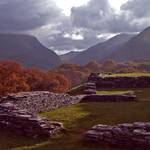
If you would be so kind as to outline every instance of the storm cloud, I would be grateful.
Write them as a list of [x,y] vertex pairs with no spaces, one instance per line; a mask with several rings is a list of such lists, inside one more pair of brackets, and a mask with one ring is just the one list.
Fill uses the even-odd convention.
[[150,25],[150,0],[130,0],[126,3],[121,6],[120,11],[116,11],[114,8],[112,8],[108,0],[91,0],[85,5],[77,7],[72,7],[70,16],[65,16],[60,8],[59,9],[55,3],[55,0],[0,0],[0,32],[15,32],[28,33],[32,34],[36,36],[47,46],[57,51],[61,51],[82,50],[87,48],[97,43],[105,40],[110,35],[116,34],[124,32],[129,32],[131,33],[135,32],[139,32],[145,28]]
[[31,30],[42,26],[47,24],[54,23],[58,22],[61,17],[61,10],[58,8],[52,0],[50,4],[50,0],[1,0],[0,5],[0,30],[3,31],[18,31]]

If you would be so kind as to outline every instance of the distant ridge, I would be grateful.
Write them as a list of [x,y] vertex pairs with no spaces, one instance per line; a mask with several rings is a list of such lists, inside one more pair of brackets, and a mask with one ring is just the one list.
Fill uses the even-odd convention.
[[49,69],[53,67],[57,66],[62,63],[61,62],[60,58],[51,50],[47,48],[40,43],[36,37],[29,35],[11,34],[7,34],[1,33],[0,36],[0,60],[13,60],[18,62],[28,67],[35,67],[45,69]]
[[100,61],[104,59],[110,55],[117,50],[118,50],[118,49],[121,45],[125,43],[129,40],[134,36],[136,35],[128,34],[120,34],[116,36],[115,36],[108,40],[104,42],[98,44],[92,47],[91,47],[86,50],[82,52],[71,60],[74,63],[81,64],[85,64],[92,60]]
[[110,58],[115,60],[117,61],[121,61],[138,60],[150,60],[150,27],[147,28],[139,34],[131,39],[123,45],[113,53],[111,54]]
[[72,51],[70,52],[69,52],[65,54],[60,55],[61,60],[65,62],[69,61],[75,57],[80,54],[80,52]]

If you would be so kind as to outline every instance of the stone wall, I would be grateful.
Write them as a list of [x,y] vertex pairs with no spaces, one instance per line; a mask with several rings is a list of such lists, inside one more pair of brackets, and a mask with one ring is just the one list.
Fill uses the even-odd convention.
[[63,131],[64,129],[62,124],[57,122],[53,122],[46,119],[38,116],[21,109],[17,108],[13,103],[8,103],[1,103],[0,106],[0,129],[3,130],[9,131],[20,135],[34,138],[43,137],[50,137],[58,133]]
[[97,75],[93,75],[93,74],[88,78],[88,82],[92,82],[96,83],[96,87],[99,88],[150,88],[150,77],[141,77],[143,76],[139,77],[101,77]]
[[104,94],[97,94],[87,95],[85,96],[81,99],[81,103],[90,102],[130,102],[137,101],[137,98],[135,94],[134,93],[130,93],[128,94],[108,94],[110,95]]
[[81,98],[80,96],[70,96],[66,94],[56,94],[45,91],[40,91],[36,92],[23,92],[15,94],[11,94],[5,97],[1,98],[0,105],[0,128],[1,130],[5,129],[9,131],[11,131],[17,134],[34,138],[41,137],[50,137],[60,132],[64,131],[64,129],[62,124],[58,122],[53,122],[48,120],[44,118],[39,117],[37,114],[41,112],[47,111],[61,107],[68,105],[75,104],[80,102]]
[[17,106],[18,108],[22,109],[26,109],[28,112],[33,113],[38,113],[51,110],[54,109],[69,105],[79,103],[81,99],[81,97],[79,96],[71,96],[67,94],[56,94],[45,91],[39,91],[35,92],[23,92],[16,94],[11,94],[4,98],[3,99],[4,102],[10,102]]
[[87,82],[89,83],[84,83],[83,86],[83,94],[87,94],[88,95],[92,94],[96,94],[96,84],[94,83]]
[[137,146],[144,147],[149,147],[150,145],[150,122],[144,123],[146,122],[136,122],[132,124],[119,124],[115,126],[103,125],[97,125],[95,126],[89,131],[85,134],[85,139],[89,142],[100,143],[106,143],[111,145],[124,147],[129,146],[133,146],[133,147]]

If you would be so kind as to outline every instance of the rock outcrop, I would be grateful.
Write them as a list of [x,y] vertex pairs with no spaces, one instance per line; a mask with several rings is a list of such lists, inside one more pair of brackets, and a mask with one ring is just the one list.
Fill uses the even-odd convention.
[[7,103],[9,102],[0,104],[0,129],[3,130],[3,129],[9,131],[13,132],[22,136],[33,137],[31,138],[46,137],[51,137],[56,134],[62,132],[64,129],[62,124],[57,122],[53,122],[46,119],[33,114],[28,112],[28,111],[17,108],[13,103]]
[[128,123],[123,124],[119,124],[115,126],[103,125],[97,125],[93,127],[92,128],[92,129],[85,134],[85,138],[88,142],[105,143],[115,146],[119,146],[123,147],[130,146],[137,146],[146,147],[150,146],[150,122],[144,123],[146,122],[136,122],[132,124]]

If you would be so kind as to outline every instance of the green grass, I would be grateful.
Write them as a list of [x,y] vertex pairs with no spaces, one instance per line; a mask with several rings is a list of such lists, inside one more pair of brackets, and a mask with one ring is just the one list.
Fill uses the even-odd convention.
[[121,90],[111,91],[106,90],[104,91],[98,91],[95,93],[100,94],[111,94],[109,95],[118,94],[127,94],[132,92],[134,91],[125,91]]
[[71,95],[78,95],[83,94],[84,86],[82,85],[78,85],[80,86],[77,86],[68,91],[67,93]]
[[42,113],[41,115],[55,121],[60,121],[64,123],[64,125],[68,130],[66,134],[56,137],[52,139],[38,139],[34,140],[16,136],[13,134],[9,134],[5,132],[1,132],[0,137],[0,150],[120,150],[115,148],[109,148],[106,146],[101,146],[103,145],[97,146],[92,144],[88,144],[83,141],[83,134],[94,125],[99,124],[108,124],[112,125],[120,123],[140,121],[150,121],[150,100],[149,102],[150,96],[150,89],[136,89],[136,93],[138,94],[139,102],[113,103],[90,103],[73,105],[48,112]]
[[105,89],[99,89],[97,92],[97,94],[122,94],[130,92],[134,92],[136,95],[138,100],[141,101],[150,101],[150,88],[146,88],[140,89],[141,88],[137,89],[122,89],[124,88],[120,89],[112,89],[106,88],[108,89],[103,88]]
[[150,73],[120,73],[122,74],[118,74],[106,75],[104,73],[103,77],[138,77],[143,76],[150,77]]

